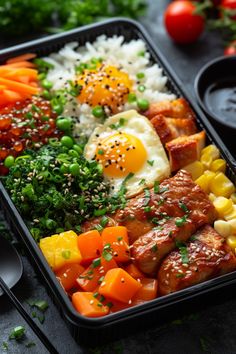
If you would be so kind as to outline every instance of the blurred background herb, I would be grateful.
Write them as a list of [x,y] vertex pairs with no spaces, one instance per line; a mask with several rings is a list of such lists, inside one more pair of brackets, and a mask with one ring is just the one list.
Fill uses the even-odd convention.
[[145,13],[146,5],[146,0],[64,0],[0,0],[0,32],[3,37],[14,38],[34,32],[56,32],[66,30],[97,21],[101,19],[117,16],[124,16],[133,18],[137,18]]

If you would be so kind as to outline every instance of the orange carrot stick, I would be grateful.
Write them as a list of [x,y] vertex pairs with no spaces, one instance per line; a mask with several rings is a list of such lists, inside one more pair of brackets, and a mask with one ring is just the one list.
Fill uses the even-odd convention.
[[22,67],[26,68],[28,67],[29,68],[34,68],[36,65],[34,63],[26,61],[20,61],[22,62],[18,62],[9,64],[2,65],[1,67],[16,68],[24,68]]
[[14,91],[25,94],[33,95],[39,93],[39,89],[28,85],[11,80],[10,80],[3,78],[0,77],[0,84],[6,85],[7,88]]
[[27,61],[36,57],[36,54],[34,53],[25,53],[27,54],[20,55],[16,57],[8,59],[6,62],[7,64],[16,63],[24,61]]

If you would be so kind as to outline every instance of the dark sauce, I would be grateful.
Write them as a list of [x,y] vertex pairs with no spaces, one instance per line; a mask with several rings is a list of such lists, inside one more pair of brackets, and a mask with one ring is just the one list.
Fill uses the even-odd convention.
[[207,90],[204,97],[205,103],[209,110],[220,120],[224,123],[227,123],[231,125],[236,125],[236,83],[227,81],[228,82],[216,83],[210,86]]

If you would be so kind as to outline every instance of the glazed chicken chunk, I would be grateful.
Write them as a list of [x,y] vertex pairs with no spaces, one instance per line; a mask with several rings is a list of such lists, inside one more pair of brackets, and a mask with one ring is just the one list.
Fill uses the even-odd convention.
[[177,243],[177,249],[171,252],[162,263],[158,273],[159,289],[160,295],[165,295],[205,281],[225,273],[230,272],[236,269],[236,258],[230,248],[225,242],[223,238],[210,226],[206,225],[194,234],[188,243]]

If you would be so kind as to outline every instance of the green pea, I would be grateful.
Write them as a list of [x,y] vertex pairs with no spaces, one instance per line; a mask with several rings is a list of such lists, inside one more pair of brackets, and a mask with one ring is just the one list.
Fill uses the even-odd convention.
[[138,89],[140,92],[144,92],[145,90],[146,89],[144,85],[140,85],[139,84]]
[[68,151],[68,153],[71,157],[78,158],[79,156],[78,152],[75,150],[72,149]]
[[46,77],[46,73],[40,73],[38,76],[39,81],[40,80],[44,80]]
[[72,148],[74,144],[73,139],[69,136],[64,136],[60,139],[62,140],[60,140],[62,145],[68,148]]
[[140,97],[137,101],[138,108],[143,111],[147,110],[149,107],[149,101],[145,99],[141,98]]
[[51,99],[51,95],[48,90],[43,90],[42,95],[45,99],[50,100]]
[[92,111],[92,113],[96,118],[100,118],[104,116],[104,111],[102,107],[100,106],[95,106]]
[[58,115],[63,113],[63,109],[64,109],[62,105],[58,104],[56,104],[53,106],[53,110],[57,115],[58,113]]
[[72,121],[73,120],[69,117],[59,117],[58,119],[57,117],[56,124],[57,128],[62,131],[67,131],[71,129]]
[[4,166],[8,168],[12,167],[14,165],[15,159],[12,155],[10,155],[6,157],[4,161]]
[[47,90],[49,90],[53,87],[53,83],[49,81],[46,79],[44,79],[41,84],[43,85],[41,86]]
[[63,174],[69,173],[69,166],[65,164],[64,164],[60,166],[60,172]]
[[136,101],[136,97],[135,93],[130,93],[128,96],[128,102],[131,103],[132,103]]
[[80,173],[80,168],[79,164],[75,163],[74,163],[69,166],[69,170],[71,174],[71,175],[76,176],[78,176]]
[[78,145],[76,144],[73,145],[73,150],[77,151],[77,152],[80,156],[83,152],[82,148]]

